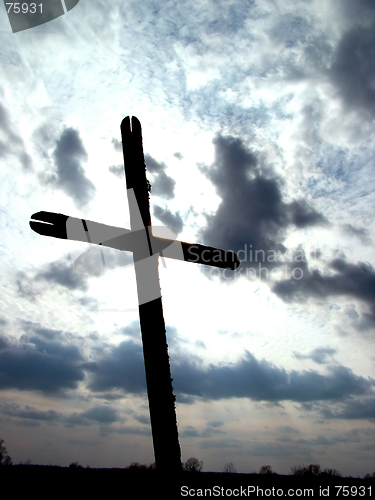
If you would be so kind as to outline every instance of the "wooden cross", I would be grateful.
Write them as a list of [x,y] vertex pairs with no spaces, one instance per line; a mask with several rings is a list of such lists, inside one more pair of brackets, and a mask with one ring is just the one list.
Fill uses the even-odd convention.
[[149,200],[149,184],[146,177],[146,170],[143,151],[141,126],[139,120],[133,116],[131,122],[128,116],[121,122],[121,129],[127,191],[130,215],[130,230],[119,228],[59,214],[42,211],[31,215],[30,228],[39,234],[64,239],[87,242],[133,253],[138,295],[138,302],[151,426],[156,467],[158,471],[175,472],[182,470],[181,457],[175,408],[175,398],[173,391],[161,297],[158,267],[158,256],[235,270],[241,263],[234,252],[221,250],[206,246],[157,237],[152,234]]

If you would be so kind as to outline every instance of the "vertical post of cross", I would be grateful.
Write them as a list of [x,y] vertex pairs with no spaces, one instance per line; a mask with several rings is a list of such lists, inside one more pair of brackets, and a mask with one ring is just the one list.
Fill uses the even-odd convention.
[[[130,124],[130,117],[126,117],[121,124],[121,129],[127,191],[132,190],[135,196],[136,203],[129,203],[131,230],[140,230],[139,223],[139,214],[141,215],[143,228],[145,230],[150,248],[150,259],[137,260],[137,250],[133,253],[137,282],[140,320],[151,425],[156,467],[158,471],[173,473],[182,470],[175,405],[175,398],[173,391],[161,295],[147,302],[147,288],[150,282],[154,292],[156,286],[160,288],[157,255],[152,256],[150,240],[151,222],[150,209],[143,150],[141,125],[137,118],[133,116]],[[146,265],[149,283],[144,279],[144,269]],[[143,266],[143,273],[141,277],[141,266]]]

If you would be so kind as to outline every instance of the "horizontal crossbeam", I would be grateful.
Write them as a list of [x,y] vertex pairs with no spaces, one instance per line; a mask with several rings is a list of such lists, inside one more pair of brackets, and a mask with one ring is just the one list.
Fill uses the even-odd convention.
[[212,247],[153,236],[150,227],[147,233],[145,228],[133,231],[87,220],[71,217],[61,214],[41,211],[31,216],[30,226],[32,230],[42,235],[63,239],[86,242],[119,250],[133,252],[136,262],[157,254],[163,257],[194,263],[202,264],[220,268],[234,270],[239,266],[240,262],[235,252],[222,250]]

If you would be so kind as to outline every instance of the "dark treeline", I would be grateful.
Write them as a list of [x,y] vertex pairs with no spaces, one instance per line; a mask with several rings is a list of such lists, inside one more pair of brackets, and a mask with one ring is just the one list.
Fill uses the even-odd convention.
[[81,492],[87,494],[91,492],[96,494],[101,491],[109,492],[118,488],[134,492],[140,497],[154,497],[158,493],[164,493],[165,498],[216,497],[228,498],[233,496],[246,497],[292,496],[305,497],[337,497],[354,496],[371,497],[375,488],[375,472],[366,474],[362,477],[343,476],[335,469],[321,469],[319,464],[301,465],[293,465],[290,474],[279,474],[273,471],[270,465],[263,465],[258,472],[238,473],[232,462],[225,464],[221,472],[203,472],[203,462],[193,457],[183,463],[183,471],[179,473],[158,472],[153,464],[147,465],[134,462],[123,468],[92,468],[73,461],[68,467],[49,465],[34,465],[30,460],[17,464],[13,463],[4,445],[4,441],[0,437],[0,476],[2,484],[17,485],[18,491],[30,492],[31,484],[38,490],[46,485],[56,485],[58,490],[75,491],[78,496]]

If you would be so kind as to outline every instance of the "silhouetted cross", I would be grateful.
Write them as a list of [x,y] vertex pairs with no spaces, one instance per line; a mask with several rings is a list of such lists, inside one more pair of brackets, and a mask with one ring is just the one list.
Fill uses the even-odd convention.
[[138,295],[138,301],[151,425],[156,466],[157,470],[173,472],[181,470],[181,457],[175,408],[175,398],[173,391],[161,297],[158,267],[158,256],[165,257],[208,265],[233,270],[239,266],[239,259],[234,252],[221,250],[206,246],[157,237],[152,234],[148,189],[143,151],[141,126],[139,120],[133,116],[131,122],[128,116],[121,122],[121,129],[131,230],[120,228],[54,213],[40,212],[31,215],[30,228],[39,234],[64,239],[87,242],[133,253]]

